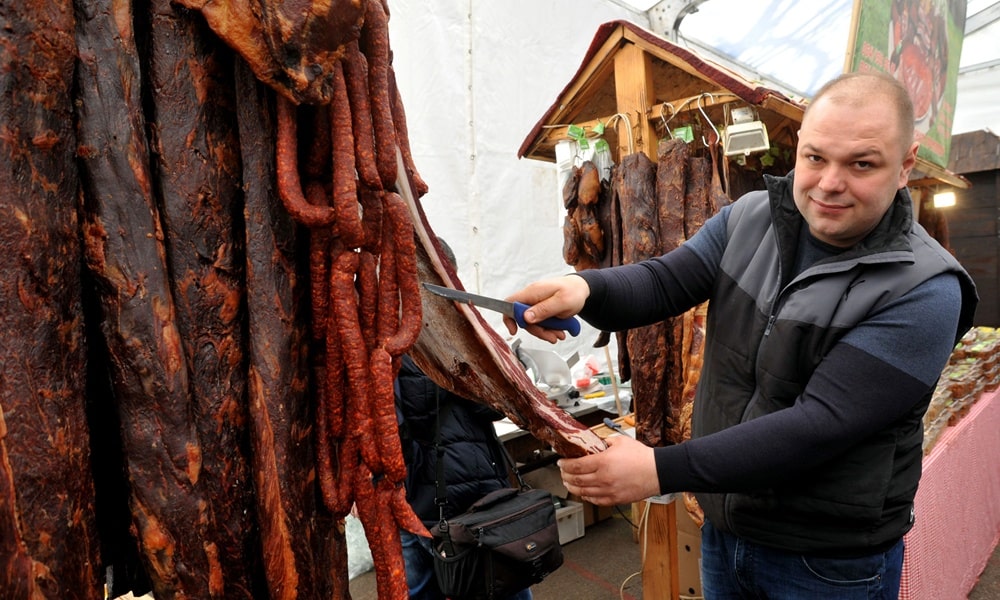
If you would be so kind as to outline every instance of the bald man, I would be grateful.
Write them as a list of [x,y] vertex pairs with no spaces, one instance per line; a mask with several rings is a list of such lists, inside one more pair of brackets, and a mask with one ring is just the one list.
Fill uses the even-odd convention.
[[[978,296],[969,274],[914,220],[907,182],[916,159],[912,105],[907,92],[894,78],[877,74],[846,74],[824,85],[807,108],[799,133],[795,169],[785,177],[765,176],[767,190],[748,193],[707,221],[699,232],[675,251],[641,263],[588,271],[536,282],[508,297],[534,306],[524,316],[529,323],[576,314],[601,330],[618,331],[659,322],[709,300],[704,364],[694,404],[691,441],[654,449],[625,436],[611,438],[606,452],[559,462],[566,489],[598,505],[616,505],[670,492],[693,491],[706,515],[702,530],[702,583],[706,599],[898,598],[904,535],[913,525],[913,501],[921,473],[923,417],[939,376],[957,340],[970,328]],[[552,343],[565,333],[532,325],[528,331]]]

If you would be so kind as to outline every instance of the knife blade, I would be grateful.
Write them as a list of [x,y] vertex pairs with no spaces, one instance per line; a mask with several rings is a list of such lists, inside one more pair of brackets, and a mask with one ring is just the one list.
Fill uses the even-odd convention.
[[[432,293],[459,302],[473,304],[477,306],[504,314],[514,319],[521,328],[527,328],[527,324],[523,317],[524,313],[530,306],[520,302],[510,302],[423,282],[423,286]],[[575,317],[565,318],[550,317],[537,324],[543,327],[556,330],[564,330],[572,336],[579,335],[581,328],[579,321]]]

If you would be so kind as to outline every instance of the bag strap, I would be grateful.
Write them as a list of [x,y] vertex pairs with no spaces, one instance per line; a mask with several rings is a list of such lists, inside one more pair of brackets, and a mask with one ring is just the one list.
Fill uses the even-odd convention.
[[515,476],[518,482],[520,491],[523,491],[531,488],[526,484],[520,472],[505,446],[496,433],[495,428],[492,428],[493,432],[493,436],[499,447],[505,462]]
[[[441,539],[444,552],[446,556],[453,556],[456,552],[450,534],[448,524],[444,516],[444,508],[447,502],[447,492],[444,479],[444,447],[441,442],[441,434],[442,410],[440,400],[440,387],[435,386],[435,438],[436,472],[436,491],[435,502],[439,510],[438,534]],[[444,410],[450,410],[452,405],[450,402],[445,405]]]

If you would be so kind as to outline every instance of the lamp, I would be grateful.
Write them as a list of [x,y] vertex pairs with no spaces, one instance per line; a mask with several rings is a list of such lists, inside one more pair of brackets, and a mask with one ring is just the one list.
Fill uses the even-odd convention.
[[933,204],[935,208],[950,207],[956,205],[956,197],[954,191],[943,192],[935,193],[933,197]]
[[760,121],[756,119],[753,109],[749,107],[742,107],[729,110],[729,121],[723,131],[722,139],[724,154],[728,156],[741,155],[748,155],[753,152],[767,151],[770,147],[766,126]]

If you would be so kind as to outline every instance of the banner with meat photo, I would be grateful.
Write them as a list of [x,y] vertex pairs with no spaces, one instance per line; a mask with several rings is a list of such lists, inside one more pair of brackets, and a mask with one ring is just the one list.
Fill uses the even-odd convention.
[[844,72],[867,71],[880,71],[892,74],[906,86],[914,103],[916,137],[921,143],[918,156],[940,167],[947,167],[957,91],[957,78],[964,33],[967,0],[893,0],[889,2],[869,2],[855,0],[851,32]]

